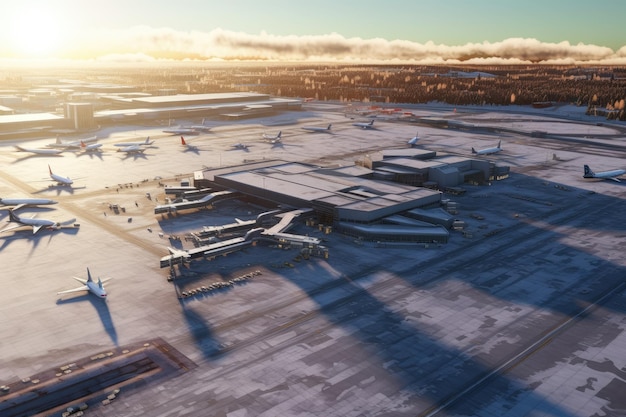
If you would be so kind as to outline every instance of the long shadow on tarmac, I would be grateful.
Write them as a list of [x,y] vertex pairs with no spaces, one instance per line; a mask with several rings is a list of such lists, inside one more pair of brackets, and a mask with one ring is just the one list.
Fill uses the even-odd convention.
[[[379,356],[380,362],[373,361],[370,373],[382,372],[397,380],[401,390],[412,393],[409,402],[414,403],[416,412],[444,406],[458,394],[479,383],[482,389],[473,390],[455,406],[449,407],[450,411],[465,415],[488,415],[492,412],[506,414],[510,407],[516,408],[534,404],[534,411],[540,415],[573,416],[577,414],[518,380],[519,374],[504,374],[497,371],[498,366],[524,349],[530,341],[535,341],[556,323],[543,321],[542,311],[554,311],[562,322],[579,314],[585,305],[601,299],[600,305],[605,308],[608,299],[601,298],[622,282],[626,269],[620,265],[565,243],[567,236],[554,232],[553,227],[587,227],[590,233],[604,231],[619,236],[626,230],[626,224],[616,216],[625,202],[621,199],[590,194],[585,190],[570,190],[571,199],[563,200],[563,194],[554,194],[554,206],[548,206],[551,213],[539,212],[537,218],[509,227],[514,232],[508,240],[506,227],[497,233],[502,242],[494,246],[493,241],[482,239],[475,245],[480,256],[469,256],[470,249],[461,247],[455,257],[442,256],[438,259],[418,260],[412,265],[394,269],[384,267],[394,264],[393,253],[385,261],[361,259],[362,265],[345,269],[345,258],[334,267],[339,272],[344,272],[342,284],[332,283],[329,290],[320,290],[325,284],[307,282],[297,276],[297,268],[292,282],[302,288],[319,306],[319,310],[338,328],[342,328],[359,340],[359,345],[346,347],[351,356],[356,356],[355,349],[361,349],[364,357]],[[445,294],[446,283],[462,282],[474,288],[474,294],[484,293],[483,302],[503,303],[503,307],[519,308],[527,305],[534,306],[535,317],[523,315],[531,329],[519,342],[501,342],[497,349],[487,352],[470,354],[477,349],[468,343],[466,349],[460,350],[431,337],[437,327],[426,327],[413,319],[429,312],[412,313],[394,311],[357,283],[362,277],[367,281],[378,274],[391,274],[404,280],[418,290],[430,292],[436,286],[442,286],[437,295]],[[549,351],[542,351],[545,361],[540,363],[548,370],[560,362],[568,362],[577,351],[586,349],[583,333],[575,332],[581,339],[565,348],[556,346]],[[332,385],[328,384],[322,389],[328,396],[337,398],[366,377],[362,374]],[[328,351],[315,355],[329,359],[328,368],[346,357],[338,352],[337,346],[331,346]],[[446,294],[441,302],[470,303],[462,288],[456,288],[456,292]],[[613,405],[618,404],[611,388],[607,386],[600,397]],[[585,314],[577,319],[578,326],[592,327],[596,319]],[[487,326],[489,317],[467,317],[457,326],[464,326],[477,319]],[[576,205],[585,194],[595,199],[586,208]],[[519,196],[515,196],[506,211],[520,211]],[[314,267],[313,277],[329,277],[326,269]],[[343,293],[334,300],[330,297],[332,288],[340,288],[350,294]],[[603,343],[607,343],[618,337],[618,333],[611,335],[602,333]],[[471,296],[471,302],[480,308],[480,300]],[[626,313],[623,304],[613,312]],[[446,328],[436,331],[445,339]],[[475,338],[471,331],[461,337]],[[529,205],[546,203],[530,200]],[[614,380],[620,380],[620,375],[614,373]]]
[[[61,305],[87,301],[91,303],[94,308],[97,312],[104,329],[107,333],[115,346],[118,346],[118,336],[110,312],[109,307],[106,300],[97,299],[92,295],[88,293],[69,298],[61,298],[57,300],[57,305]],[[89,319],[84,317],[82,319]]]

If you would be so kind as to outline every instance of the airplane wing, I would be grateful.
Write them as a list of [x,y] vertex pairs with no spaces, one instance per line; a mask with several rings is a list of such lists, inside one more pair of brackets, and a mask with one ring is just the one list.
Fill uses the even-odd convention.
[[14,224],[16,225],[12,225],[8,226],[0,231],[0,233],[8,232],[9,231],[22,227],[24,227],[24,225],[18,224]]
[[73,293],[71,292],[87,291],[89,290],[87,286],[85,285],[83,285],[83,286],[68,290],[62,291],[57,293],[58,295],[62,294]]
[[43,227],[45,226],[42,225],[32,225],[33,230],[33,234],[35,234]]

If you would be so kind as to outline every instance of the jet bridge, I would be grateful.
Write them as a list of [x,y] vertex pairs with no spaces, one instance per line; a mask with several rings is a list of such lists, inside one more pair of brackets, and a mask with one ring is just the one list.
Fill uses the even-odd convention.
[[186,201],[155,206],[154,214],[169,213],[175,213],[180,210],[186,210],[205,207],[214,203],[237,197],[239,193],[232,191],[221,191],[217,192],[211,193],[198,200],[190,201]]

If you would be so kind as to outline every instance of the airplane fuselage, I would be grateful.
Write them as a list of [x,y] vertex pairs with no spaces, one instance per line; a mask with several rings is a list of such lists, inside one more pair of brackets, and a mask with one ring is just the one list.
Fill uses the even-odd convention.
[[0,198],[0,204],[7,206],[23,206],[28,205],[32,206],[43,205],[48,205],[55,204],[58,202],[53,200],[48,199],[28,198]]
[[114,146],[119,147],[126,148],[124,147],[139,146],[148,146],[153,144],[155,140],[149,140],[149,136],[146,140],[139,142],[123,142],[114,144]]
[[626,174],[626,170],[622,169],[611,170],[607,171],[597,172],[597,173],[591,170],[588,165],[584,165],[584,172],[583,177],[586,178],[605,179],[609,179],[618,182],[622,182],[616,177]]

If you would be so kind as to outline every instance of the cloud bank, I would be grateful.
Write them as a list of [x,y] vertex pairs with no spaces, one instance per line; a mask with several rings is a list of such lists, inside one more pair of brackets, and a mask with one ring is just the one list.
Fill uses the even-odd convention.
[[[615,52],[609,47],[580,43],[573,45],[568,42],[549,43],[530,38],[511,38],[496,42],[468,43],[464,45],[453,46],[438,44],[431,42],[421,43],[403,40],[348,38],[336,33],[312,36],[279,36],[266,33],[253,34],[217,29],[206,32],[187,32],[166,28],[155,28],[141,26],[130,29],[102,34],[96,39],[89,40],[91,54],[90,59],[131,61],[135,59],[140,61],[168,59],[181,60],[238,60],[326,62],[439,64],[563,64],[626,65],[626,45]],[[95,45],[107,45],[97,49]]]

